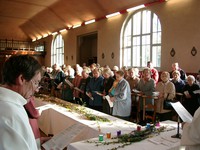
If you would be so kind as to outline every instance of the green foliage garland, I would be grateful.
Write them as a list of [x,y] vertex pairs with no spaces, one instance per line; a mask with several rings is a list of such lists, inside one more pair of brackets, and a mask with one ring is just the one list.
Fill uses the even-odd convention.
[[113,137],[112,140],[113,141],[102,141],[104,142],[98,141],[90,141],[88,140],[85,142],[90,143],[95,143],[96,146],[104,145],[117,144],[122,144],[118,146],[111,149],[107,149],[110,150],[117,150],[119,148],[124,148],[124,147],[132,144],[133,143],[141,141],[154,135],[158,135],[159,134],[165,130],[165,127],[161,127],[156,129],[154,125],[152,126],[148,129],[146,128],[145,130],[139,131],[135,130],[128,134],[124,134],[117,137]]

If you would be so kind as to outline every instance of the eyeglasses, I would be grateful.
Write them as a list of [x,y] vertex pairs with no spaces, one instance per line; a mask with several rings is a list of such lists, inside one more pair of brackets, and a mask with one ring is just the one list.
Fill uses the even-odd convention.
[[41,88],[41,85],[39,81],[37,81],[31,80],[32,85],[36,88],[36,90]]

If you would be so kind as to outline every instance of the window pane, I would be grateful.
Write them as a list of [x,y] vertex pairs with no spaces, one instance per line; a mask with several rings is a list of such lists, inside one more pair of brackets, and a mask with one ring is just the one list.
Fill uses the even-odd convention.
[[125,37],[124,38],[124,47],[131,46],[131,36],[127,36]]
[[153,46],[152,51],[152,61],[155,67],[160,67],[161,63],[161,46]]
[[132,58],[133,66],[136,67],[140,67],[140,45],[138,46],[133,46],[133,60]]
[[151,25],[151,12],[149,11],[143,11],[142,20],[142,34],[150,33]]
[[146,45],[142,46],[142,67],[146,67],[147,66],[147,62],[150,61],[150,45]]
[[141,12],[136,13],[133,17],[133,23],[134,21],[133,28],[133,35],[137,35],[141,34]]
[[150,45],[150,35],[145,35],[147,36],[142,36],[142,45]]
[[130,19],[126,27],[125,32],[126,37],[127,36],[131,36],[131,25],[132,19]]
[[152,36],[153,40],[152,39],[153,43],[154,44],[160,44],[161,42],[161,32],[155,32],[157,33],[153,33],[153,38]]
[[140,45],[140,36],[136,36],[138,37],[133,37],[133,45],[135,46]]
[[156,32],[161,31],[161,27],[160,22],[157,16],[157,15],[154,14],[153,17],[153,32]]
[[131,66],[131,48],[126,48],[128,49],[124,49],[124,66]]

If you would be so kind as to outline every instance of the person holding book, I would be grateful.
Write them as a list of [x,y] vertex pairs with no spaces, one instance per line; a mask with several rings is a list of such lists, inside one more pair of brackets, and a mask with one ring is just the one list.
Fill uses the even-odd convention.
[[[155,105],[154,104],[154,99],[152,98],[153,94],[153,93],[155,90],[155,80],[151,78],[151,69],[147,68],[144,68],[142,72],[142,76],[138,84],[137,89],[137,90],[141,92],[139,92],[141,96],[140,97],[140,112],[141,110],[140,114],[142,114],[139,116],[143,116],[143,103],[142,96],[149,96],[149,98],[146,98],[146,105],[149,104]],[[154,114],[153,113],[152,109],[147,109],[146,113],[152,115],[150,114]],[[141,118],[140,117],[140,120],[142,124],[144,120]]]
[[86,88],[88,84],[89,83],[91,78],[92,78],[89,74],[91,71],[89,67],[85,67],[82,72],[82,77],[84,78],[81,79],[80,86],[80,90],[83,92],[80,92],[80,96],[82,100],[84,106],[89,107],[89,98],[86,94]]
[[[112,87],[113,83],[115,80],[112,76],[112,72],[111,69],[107,68],[106,67],[103,71],[103,73],[102,73],[104,78],[103,83],[104,89],[103,94],[104,96],[109,95],[109,89]],[[111,109],[109,105],[107,100],[105,98],[103,101],[103,112],[109,114],[111,114]]]
[[121,70],[120,70],[116,72],[116,81],[112,84],[116,84],[117,83],[116,87],[114,88],[113,94],[112,91],[113,89],[111,89],[110,94],[114,96],[110,96],[110,101],[114,102],[113,103],[113,110],[112,115],[125,120],[130,120],[131,106],[131,93],[129,84],[124,78],[124,72]]
[[87,85],[86,89],[86,93],[89,98],[90,98],[89,101],[89,107],[96,110],[101,111],[102,111],[102,95],[98,94],[101,93],[102,93],[104,88],[103,87],[103,78],[101,74],[101,70],[99,68],[95,68],[92,72],[93,73],[93,77],[92,77]]
[[183,87],[183,91],[184,95],[183,105],[189,113],[193,116],[195,112],[199,107],[199,100],[200,98],[198,93],[194,93],[194,91],[199,90],[200,88],[198,85],[198,84],[195,83],[195,77],[193,75],[189,75],[187,78],[187,84]]
[[30,97],[34,95],[39,89],[39,84],[41,80],[41,66],[38,61],[34,58],[28,55],[14,55],[5,61],[2,72],[3,81],[3,85],[1,85],[0,90],[0,115],[1,113],[0,121],[0,149],[2,150],[6,149],[17,150],[38,150],[35,138],[29,122],[28,116],[23,106],[27,103]]
[[78,88],[79,90],[81,79],[83,78],[82,75],[83,68],[79,66],[77,66],[76,70],[76,74],[74,79],[72,81],[73,86],[71,87],[73,90],[73,95],[75,103],[78,104],[82,105],[83,103],[80,97],[80,91],[76,89]]

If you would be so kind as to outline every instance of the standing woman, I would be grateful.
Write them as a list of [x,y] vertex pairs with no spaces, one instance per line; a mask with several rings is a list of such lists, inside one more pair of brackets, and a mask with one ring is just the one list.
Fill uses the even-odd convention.
[[82,67],[78,66],[76,68],[76,73],[75,77],[72,82],[73,86],[72,88],[73,90],[73,95],[75,103],[78,104],[82,105],[83,103],[81,100],[80,95],[80,91],[79,91],[73,88],[76,88],[74,87],[80,88],[80,84],[82,77],[82,71],[83,71]]
[[87,85],[90,81],[91,77],[89,74],[91,72],[90,68],[86,67],[85,67],[82,72],[82,77],[84,78],[81,79],[80,86],[80,90],[82,90],[82,92],[80,94],[81,100],[82,98],[83,106],[84,104],[87,108],[89,105],[89,98],[86,94],[86,89]]
[[[152,96],[153,96],[153,92],[155,91],[155,83],[154,79],[151,78],[151,70],[148,68],[144,68],[146,69],[143,69],[142,73],[142,77],[139,82],[138,85],[137,90],[139,90],[140,91],[142,96],[151,96],[149,97],[151,98],[147,98],[146,99],[146,105],[149,104],[155,105],[154,104],[154,99],[152,98],[150,97]],[[140,111],[141,115],[139,116],[143,116],[143,100],[140,100],[140,105],[141,113]],[[147,109],[146,113],[152,115],[150,114],[154,114],[153,113],[152,109]]]
[[97,93],[102,93],[103,91],[103,77],[101,75],[101,70],[99,68],[95,68],[92,72],[93,76],[90,80],[90,81],[87,86],[86,89],[86,94],[90,97],[89,102],[89,107],[95,110],[102,111],[102,96]]
[[[104,78],[103,83],[104,89],[103,94],[105,95],[109,95],[109,91],[113,84],[113,83],[115,80],[112,76],[112,71],[110,69],[106,68],[102,71],[104,72],[102,73]],[[109,114],[111,114],[111,109],[106,99],[104,100],[103,101],[103,112]]]
[[118,83],[115,89],[114,96],[112,97],[110,97],[110,99],[113,103],[113,111],[112,115],[125,120],[129,120],[130,119],[131,107],[131,93],[129,84],[124,78],[124,72],[121,70],[120,70],[116,72],[116,79],[118,82]]

